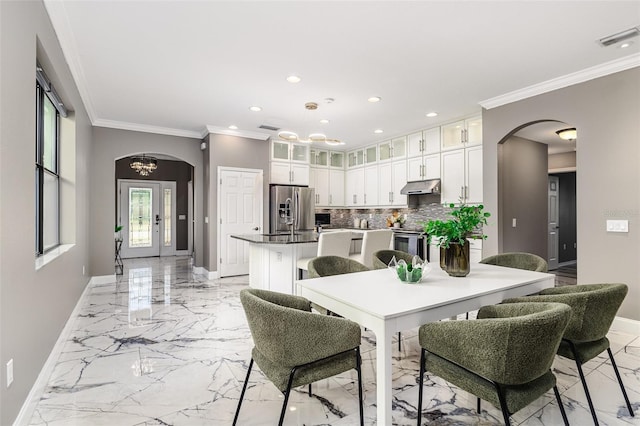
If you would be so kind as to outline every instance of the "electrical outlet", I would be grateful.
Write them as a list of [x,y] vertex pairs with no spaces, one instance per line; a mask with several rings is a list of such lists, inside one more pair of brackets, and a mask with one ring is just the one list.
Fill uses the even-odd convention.
[[563,244],[563,250],[566,250],[567,246],[566,248],[566,244]]
[[7,372],[6,370],[7,389],[11,385],[14,379],[13,366],[13,359],[11,359],[7,362],[6,366]]
[[517,224],[517,220],[516,218],[512,218],[512,227],[515,228],[516,228]]

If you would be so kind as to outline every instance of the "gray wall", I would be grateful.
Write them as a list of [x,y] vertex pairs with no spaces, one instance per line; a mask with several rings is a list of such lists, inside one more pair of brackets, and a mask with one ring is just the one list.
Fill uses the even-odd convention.
[[[172,181],[176,183],[176,250],[188,250],[188,211],[189,207],[188,202],[188,183],[192,178],[193,167],[187,163],[182,161],[165,160],[157,159],[158,166],[156,170],[148,176],[141,176],[134,170],[130,168],[130,158],[124,158],[116,161],[116,169],[115,184],[117,193],[117,180],[122,179],[164,181]],[[184,215],[185,220],[179,220],[180,215]],[[118,217],[118,213],[116,208],[116,217]],[[116,205],[118,195],[116,193]]]
[[[89,279],[89,273],[82,275],[83,266],[89,265],[88,224],[89,175],[87,169],[92,157],[91,147],[92,135],[90,123],[42,2],[28,1],[15,2],[1,1],[0,8],[0,192],[0,366],[0,424],[9,425],[13,422]],[[35,130],[35,78],[36,58],[40,61],[65,103],[74,113],[62,121],[63,133],[61,168],[63,177],[61,199],[62,208],[61,237],[63,243],[75,244],[71,249],[40,269],[35,270],[35,199],[34,188]],[[7,389],[5,364],[14,359],[14,383]]]
[[[500,196],[501,203],[499,207],[502,230],[501,235],[503,252],[527,252],[536,254],[547,260],[547,198],[547,174],[548,146],[544,144],[513,136],[506,141],[497,149],[502,150],[501,156],[498,189]],[[512,221],[515,217],[517,227],[512,227]]]
[[[498,159],[497,146],[500,141],[521,125],[537,120],[552,119],[571,124],[578,129],[576,164],[577,201],[578,283],[617,282],[627,283],[630,290],[618,315],[640,321],[640,243],[640,169],[638,163],[640,154],[640,67],[628,70],[495,108],[483,111],[483,162],[484,204],[491,213],[498,212]],[[499,253],[498,230],[499,217],[493,217],[486,229],[488,237],[483,247],[483,256]],[[605,219],[629,219],[629,233],[606,233]]]
[[548,166],[550,171],[557,169],[562,169],[575,168],[576,164],[576,152],[566,152],[562,153],[554,154],[548,156]]
[[194,211],[195,229],[194,233],[195,265],[202,266],[203,258],[202,218],[203,192],[203,177],[202,154],[200,148],[201,140],[197,139],[106,128],[94,127],[93,132],[95,161],[92,162],[91,195],[91,248],[90,270],[92,276],[114,275],[113,253],[114,249],[113,238],[115,219],[115,188],[114,184],[116,160],[135,154],[164,154],[183,160],[194,167]]
[[208,222],[205,226],[205,236],[208,248],[203,266],[209,271],[217,271],[217,188],[217,167],[224,166],[242,168],[259,169],[263,170],[264,185],[263,220],[263,229],[268,229],[268,183],[270,179],[269,174],[269,141],[216,134],[209,134],[207,140],[207,148],[205,152],[205,165],[208,187],[206,194],[208,198],[205,202],[205,216],[208,216]]

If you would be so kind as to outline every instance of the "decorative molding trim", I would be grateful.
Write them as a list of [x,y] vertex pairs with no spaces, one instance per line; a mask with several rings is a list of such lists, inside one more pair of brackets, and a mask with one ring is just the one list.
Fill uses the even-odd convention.
[[636,336],[640,335],[640,321],[616,316],[611,326],[611,330],[616,331],[627,333]]
[[549,168],[548,173],[557,173],[576,172],[577,170],[578,169],[574,166],[570,167],[566,167],[562,168],[550,169]]
[[203,275],[208,279],[210,280],[219,278],[219,274],[218,271],[209,271],[203,267],[198,267],[194,266],[192,269],[193,273],[199,275]]
[[97,127],[102,127],[141,132],[191,138],[201,140],[202,138],[201,133],[193,131],[155,126],[113,120],[95,119],[92,124]]
[[242,130],[232,130],[227,128],[210,125],[207,125],[204,132],[201,136],[202,139],[208,134],[212,133],[233,136],[243,137],[253,139],[262,140],[266,140],[272,135],[265,133],[252,131]]
[[87,85],[83,69],[79,60],[80,56],[75,41],[75,37],[69,23],[68,16],[64,2],[53,0],[44,0],[44,5],[51,21],[60,44],[63,55],[67,63],[87,113],[91,122],[95,123],[96,117],[95,110]]
[[113,275],[95,276],[93,276],[89,282],[90,285],[101,285],[106,284],[113,283],[117,281],[116,275],[114,273]]
[[208,279],[211,280],[217,279],[220,278],[219,273],[218,271],[209,271],[207,275]]
[[64,342],[68,340],[72,333],[73,326],[76,322],[71,320],[77,317],[89,290],[92,285],[89,281],[83,291],[68,319],[39,374],[24,402],[13,424],[15,426],[24,425],[28,424],[38,403],[42,396],[57,362],[61,354],[62,349],[64,346]]
[[640,53],[636,53],[625,57],[614,60],[563,76],[549,80],[520,89],[479,102],[482,107],[486,109],[490,109],[559,89],[629,69],[640,66]]

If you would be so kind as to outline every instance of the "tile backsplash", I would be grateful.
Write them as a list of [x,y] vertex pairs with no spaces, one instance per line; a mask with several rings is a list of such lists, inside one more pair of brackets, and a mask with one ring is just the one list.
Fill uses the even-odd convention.
[[407,219],[402,228],[413,230],[422,230],[422,225],[419,223],[433,219],[449,219],[450,208],[440,204],[421,204],[414,208],[380,208],[362,209],[348,208],[326,209],[316,209],[316,213],[330,213],[331,217],[331,228],[354,228],[354,219],[367,220],[369,229],[379,229],[387,227],[386,218],[396,211],[401,215],[407,214]]

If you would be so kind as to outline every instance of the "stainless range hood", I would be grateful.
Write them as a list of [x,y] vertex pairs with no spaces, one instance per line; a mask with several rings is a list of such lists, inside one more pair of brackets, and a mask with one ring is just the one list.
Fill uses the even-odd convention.
[[427,180],[409,182],[401,189],[400,193],[406,195],[438,194],[440,194],[440,179],[431,179]]

